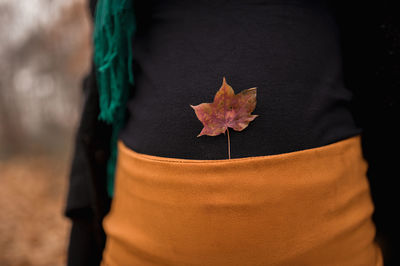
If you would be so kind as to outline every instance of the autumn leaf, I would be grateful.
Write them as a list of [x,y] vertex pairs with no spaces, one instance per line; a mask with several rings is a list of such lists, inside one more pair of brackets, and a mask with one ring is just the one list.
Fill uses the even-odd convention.
[[[198,118],[204,126],[201,132],[196,136],[199,137],[203,135],[216,136],[222,133],[225,134],[225,131],[228,131],[228,145],[229,143],[229,127],[233,128],[236,131],[241,131],[245,129],[251,121],[252,121],[259,115],[251,115],[256,106],[256,87],[244,90],[236,95],[233,89],[226,81],[225,77],[223,77],[222,85],[214,97],[214,101],[211,103],[202,103],[196,106],[190,105],[194,110]],[[230,157],[230,150],[229,152],[229,159]]]

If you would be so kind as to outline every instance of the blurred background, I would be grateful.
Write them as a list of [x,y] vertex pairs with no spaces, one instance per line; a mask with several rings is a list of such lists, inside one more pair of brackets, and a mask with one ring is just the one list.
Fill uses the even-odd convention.
[[84,101],[82,87],[83,77],[89,72],[91,53],[91,24],[87,1],[83,0],[62,1],[58,0],[0,0],[0,266],[41,265],[65,265],[69,231],[71,225],[69,220],[62,215],[68,187],[68,173],[72,157],[74,136],[77,129]]

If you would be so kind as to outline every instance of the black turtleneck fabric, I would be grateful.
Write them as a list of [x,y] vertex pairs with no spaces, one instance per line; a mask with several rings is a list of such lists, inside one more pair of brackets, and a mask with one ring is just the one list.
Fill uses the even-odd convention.
[[259,116],[242,131],[235,131],[229,127],[231,158],[279,154],[322,146],[359,134],[363,130],[355,124],[351,111],[352,92],[344,85],[339,30],[328,0],[236,0],[232,1],[212,0],[189,1],[181,0],[135,0],[138,29],[133,41],[134,69],[135,86],[128,103],[126,124],[118,136],[128,147],[138,152],[157,156],[192,159],[228,159],[227,134],[197,137],[203,127],[190,105],[197,105],[204,102],[212,102],[215,94],[221,86],[223,76],[236,93],[248,88],[257,87],[257,105],[252,113]]

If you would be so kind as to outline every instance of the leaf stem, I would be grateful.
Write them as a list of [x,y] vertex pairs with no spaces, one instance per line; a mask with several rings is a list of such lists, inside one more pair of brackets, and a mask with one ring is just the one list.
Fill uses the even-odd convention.
[[229,159],[231,159],[230,152],[230,139],[229,134],[229,130],[227,127],[227,131],[228,143],[228,151]]

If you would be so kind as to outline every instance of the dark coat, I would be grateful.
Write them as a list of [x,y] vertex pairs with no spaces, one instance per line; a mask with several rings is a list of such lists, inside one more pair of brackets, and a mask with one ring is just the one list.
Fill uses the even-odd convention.
[[[395,7],[395,1],[377,1],[332,1],[336,11],[339,25],[342,32],[342,44],[345,84],[354,92],[354,99],[351,107],[357,122],[363,128],[362,141],[364,155],[369,164],[368,177],[375,208],[373,216],[377,231],[376,238],[382,249],[384,256],[385,266],[400,265],[399,259],[395,257],[395,239],[398,235],[398,219],[393,216],[397,207],[396,200],[399,157],[397,153],[400,151],[399,128],[396,124],[399,120],[400,98],[400,24],[398,11]],[[99,102],[95,76],[93,68],[83,82],[85,101],[79,128],[76,134],[75,149],[69,175],[70,180],[64,213],[72,222],[72,226],[68,251],[68,265],[78,266],[99,265],[106,238],[102,225],[102,220],[109,210],[111,202],[106,190],[106,163],[110,153],[111,126],[97,119],[99,112]],[[93,11],[97,0],[90,0],[91,11]]]

